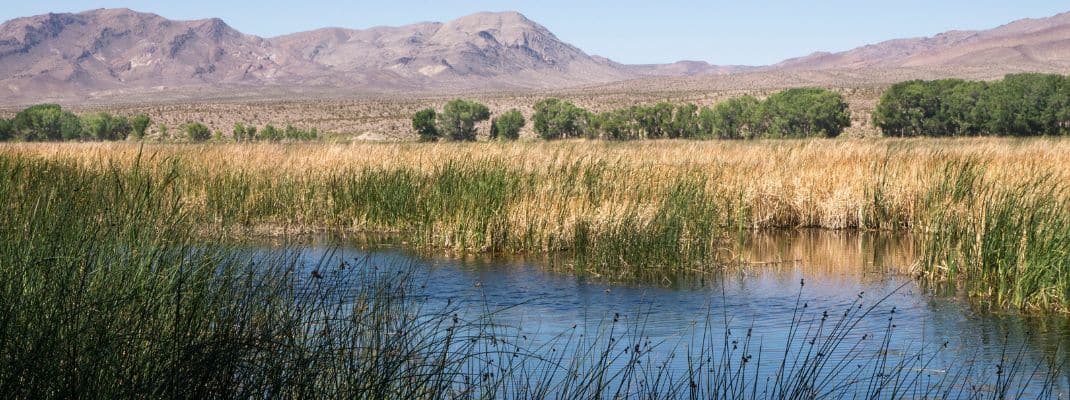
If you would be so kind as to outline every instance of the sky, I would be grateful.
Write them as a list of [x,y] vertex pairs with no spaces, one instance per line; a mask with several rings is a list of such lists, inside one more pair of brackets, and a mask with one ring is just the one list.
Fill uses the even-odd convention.
[[764,65],[818,51],[840,51],[889,39],[931,35],[952,29],[989,29],[1017,19],[1045,17],[1070,10],[1070,4],[1064,0],[927,0],[867,1],[778,0],[730,1],[626,0],[596,2],[575,0],[456,1],[450,0],[386,0],[370,1],[318,0],[264,0],[254,1],[200,0],[158,1],[84,0],[37,0],[33,1],[9,1],[0,8],[0,20],[52,12],[75,12],[98,8],[124,7],[177,19],[221,18],[240,32],[267,37],[325,27],[364,28],[383,25],[393,26],[426,21],[445,21],[479,11],[519,11],[585,52],[630,64],[667,63],[682,60],[699,60],[722,65]]

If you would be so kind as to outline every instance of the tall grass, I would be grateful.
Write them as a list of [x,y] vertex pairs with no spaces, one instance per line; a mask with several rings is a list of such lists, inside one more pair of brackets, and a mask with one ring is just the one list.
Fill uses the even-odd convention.
[[558,267],[619,280],[662,280],[669,275],[717,269],[722,256],[731,256],[733,238],[748,230],[798,228],[877,230],[910,233],[927,245],[921,271],[933,282],[970,283],[969,293],[1001,306],[1054,309],[1067,309],[1070,283],[1065,276],[1067,209],[1070,142],[1056,139],[914,140],[836,141],[604,143],[599,142],[438,144],[249,144],[198,146],[106,144],[7,144],[0,147],[0,159],[60,160],[83,175],[117,175],[114,186],[132,186],[128,174],[139,162],[142,173],[162,180],[166,171],[179,189],[163,196],[198,231],[224,229],[228,239],[261,234],[279,235],[315,231],[388,234],[409,245],[449,252],[561,253],[571,256]]
[[1039,173],[1020,183],[995,182],[985,174],[986,164],[979,160],[947,164],[941,180],[926,197],[928,211],[924,274],[933,283],[958,286],[977,300],[1000,307],[1009,306],[1022,308],[1070,310],[1070,201],[1066,183],[1045,172]]
[[[188,208],[185,167],[174,160],[135,158],[129,165],[115,164],[89,169],[71,161],[6,156],[0,162],[0,308],[0,396],[7,398],[521,398],[709,398],[798,398],[853,397],[996,398],[1026,395],[1051,396],[1056,370],[1034,369],[1008,357],[997,372],[965,369],[933,378],[924,368],[935,359],[930,351],[914,357],[892,358],[887,341],[854,329],[863,318],[885,318],[880,304],[852,304],[840,314],[813,315],[799,304],[787,343],[754,342],[761,333],[710,335],[712,328],[700,326],[688,348],[662,359],[655,350],[666,346],[644,339],[642,324],[606,320],[594,333],[575,330],[543,343],[527,341],[512,328],[494,323],[493,311],[465,310],[457,303],[431,307],[418,294],[420,279],[411,269],[342,262],[330,257],[306,264],[296,252],[258,253],[222,244],[229,233],[224,221],[206,229],[205,217]],[[668,213],[659,226],[679,230],[689,215]],[[764,347],[783,353],[782,361],[762,360]],[[686,359],[686,369],[672,368],[676,356]],[[491,182],[509,182],[505,177],[482,176]],[[895,334],[892,319],[884,335]],[[691,196],[685,184],[678,196]]]

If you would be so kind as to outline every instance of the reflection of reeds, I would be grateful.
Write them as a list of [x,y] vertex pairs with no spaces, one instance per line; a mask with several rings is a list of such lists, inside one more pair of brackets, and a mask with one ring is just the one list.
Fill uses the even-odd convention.
[[[598,142],[433,144],[306,144],[158,145],[142,147],[128,144],[5,144],[0,149],[3,159],[39,158],[66,161],[91,180],[107,174],[112,165],[128,171],[137,161],[150,170],[164,170],[165,163],[177,163],[174,179],[184,215],[206,228],[225,226],[233,233],[274,233],[322,230],[395,234],[400,240],[420,247],[458,252],[566,253],[573,256],[567,267],[621,280],[710,269],[712,259],[732,254],[731,236],[754,229],[805,227],[918,232],[918,241],[943,244],[929,247],[925,264],[931,278],[956,280],[959,275],[986,283],[972,290],[981,296],[990,286],[999,305],[1064,305],[1070,297],[1070,280],[1063,278],[1059,254],[1067,241],[1059,239],[1066,195],[1061,188],[1070,176],[1065,158],[1070,142],[1056,139],[1016,140],[1008,139],[916,140],[811,140],[807,141],[602,143]],[[959,274],[970,269],[1001,272]],[[1025,235],[1029,227],[1046,227]]]
[[[0,396],[7,398],[434,398],[772,397],[809,398],[856,393],[875,396],[895,391],[933,398],[945,393],[1003,393],[1028,379],[1039,379],[1038,390],[1050,388],[1049,371],[1007,367],[999,373],[967,370],[926,378],[929,357],[897,357],[880,338],[893,332],[854,332],[855,324],[863,318],[885,317],[855,303],[841,315],[812,316],[802,304],[792,322],[792,338],[783,343],[753,342],[762,332],[707,335],[713,329],[698,328],[692,347],[677,352],[688,369],[673,369],[674,358],[658,357],[664,345],[645,340],[641,322],[606,321],[594,332],[571,331],[544,342],[527,341],[515,328],[496,324],[493,312],[462,309],[456,302],[431,305],[420,297],[419,277],[407,268],[348,263],[326,256],[305,266],[296,252],[256,253],[220,244],[226,229],[205,229],[203,217],[190,212],[185,199],[183,167],[161,161],[87,170],[71,163],[2,157],[0,165],[0,301]],[[770,348],[783,355],[784,363],[768,360]]]

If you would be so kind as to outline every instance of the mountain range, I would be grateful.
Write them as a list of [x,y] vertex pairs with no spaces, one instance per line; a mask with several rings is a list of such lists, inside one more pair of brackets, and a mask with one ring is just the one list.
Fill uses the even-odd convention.
[[1064,72],[1070,69],[1070,12],[1043,19],[1025,19],[985,31],[951,31],[931,37],[893,40],[838,53],[818,53],[768,66],[719,66],[700,61],[683,61],[671,64],[628,65],[590,54],[557,38],[550,30],[516,12],[476,13],[450,21],[364,29],[327,28],[268,38],[241,33],[219,19],[180,21],[126,9],[101,9],[75,13],[49,14],[13,19],[0,24],[0,98],[10,101],[64,98],[91,98],[182,89],[209,91],[260,88],[336,90],[352,93],[405,92],[560,88],[657,77],[723,76],[728,74],[797,71],[861,71],[869,69],[930,68],[953,74],[956,68],[989,68],[998,73],[1024,71]]

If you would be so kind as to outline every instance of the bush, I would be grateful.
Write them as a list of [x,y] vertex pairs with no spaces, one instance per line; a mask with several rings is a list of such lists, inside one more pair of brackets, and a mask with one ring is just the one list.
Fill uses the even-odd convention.
[[420,141],[424,142],[433,141],[437,141],[441,135],[436,127],[436,113],[434,109],[428,108],[419,111],[413,116],[412,123],[412,128],[418,135]]
[[185,128],[188,138],[192,141],[197,142],[201,142],[210,139],[212,134],[208,127],[200,123],[196,122],[193,122],[186,124]]
[[487,106],[477,102],[460,99],[456,99],[447,103],[444,108],[442,113],[438,116],[438,129],[441,134],[450,140],[459,141],[475,141],[477,132],[475,125],[479,122],[488,120],[490,117],[490,112]]
[[492,121],[492,130],[491,139],[516,140],[520,137],[520,132],[526,122],[521,112],[515,109],[511,109]]
[[542,138],[548,140],[580,137],[584,134],[585,128],[590,119],[590,113],[583,109],[576,106],[570,102],[554,98],[549,98],[537,102],[534,107],[533,123],[536,133]]
[[151,119],[147,115],[143,114],[139,114],[130,119],[131,124],[132,132],[137,139],[142,139],[145,137],[147,130],[151,123]]
[[81,120],[82,134],[85,138],[105,141],[124,140],[128,137],[132,130],[130,122],[124,117],[116,116],[103,112],[84,115]]
[[271,124],[267,124],[260,133],[259,138],[264,140],[275,141],[280,140],[282,136],[281,132]]
[[246,139],[246,129],[244,124],[240,122],[236,122],[234,126],[232,132],[233,139],[236,141],[241,141]]
[[14,135],[14,131],[12,121],[5,119],[0,119],[0,141],[7,141],[12,139]]
[[27,108],[18,113],[12,122],[14,138],[26,141],[55,141],[65,139],[69,140],[76,139],[82,136],[82,128],[79,118],[72,113],[63,110],[58,104],[39,104]]

